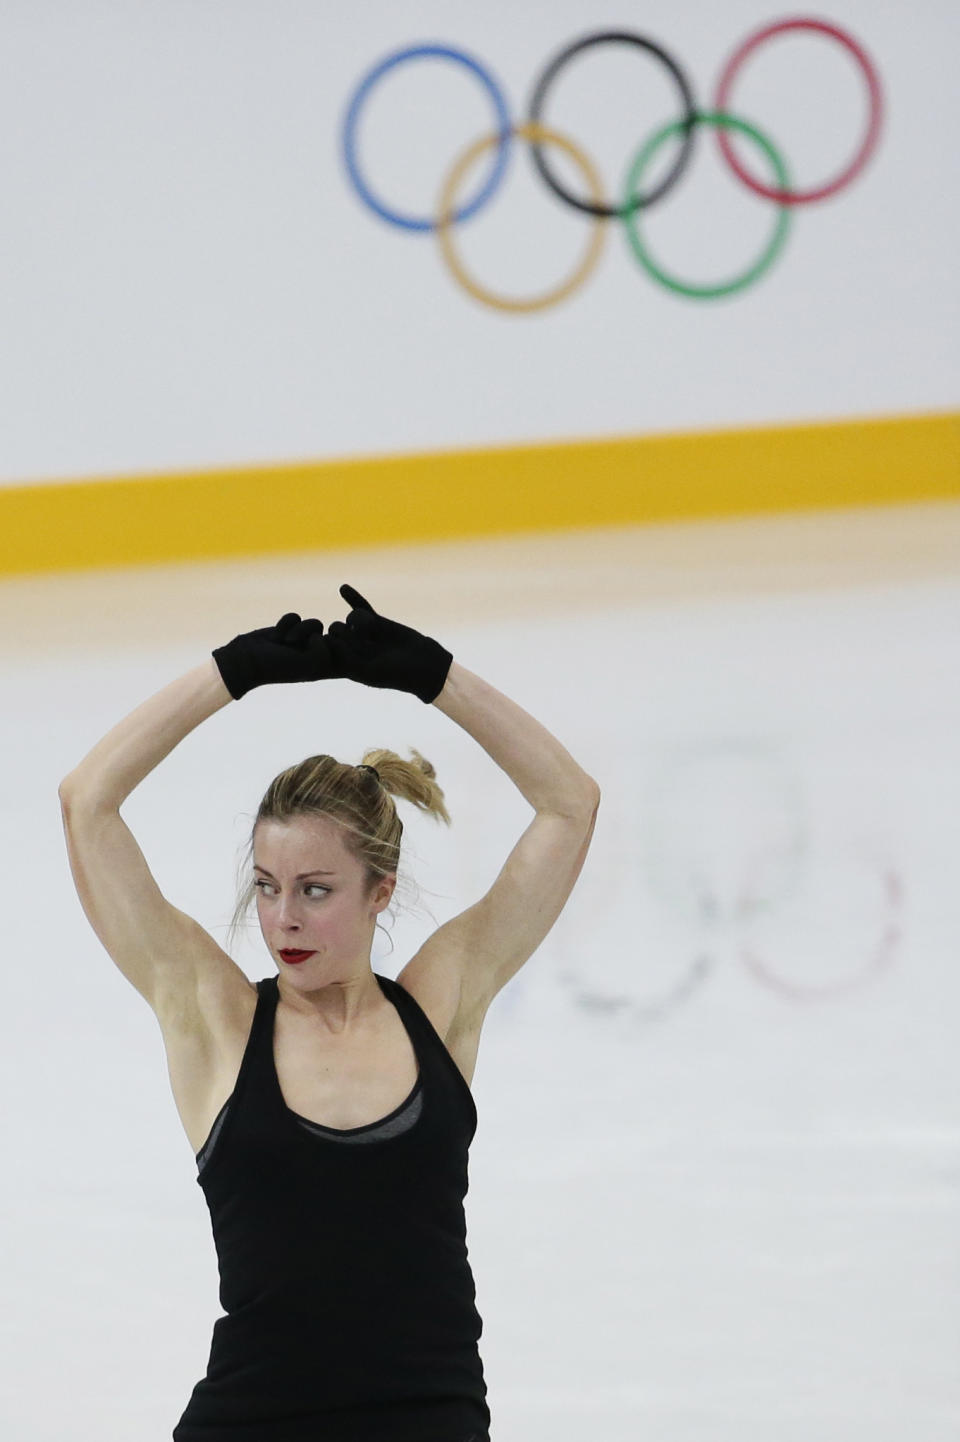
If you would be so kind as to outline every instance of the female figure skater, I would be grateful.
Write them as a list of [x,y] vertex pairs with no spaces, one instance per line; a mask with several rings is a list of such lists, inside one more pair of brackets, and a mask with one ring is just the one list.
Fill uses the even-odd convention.
[[[437,641],[379,614],[353,588],[342,586],[350,616],[330,626],[289,612],[276,625],[239,636],[135,710],[101,740],[59,787],[71,868],[85,913],[113,960],[155,1010],[164,1038],[174,1096],[197,1160],[218,1256],[222,1315],[214,1325],[208,1366],[173,1433],[174,1442],[489,1442],[490,1415],[478,1343],[482,1328],[464,1234],[468,1152],[478,1119],[470,1088],[484,1013],[553,926],[582,868],[596,817],[600,790],[557,740],[519,706],[457,663]],[[201,721],[258,685],[335,678],[410,692],[462,725],[507,773],[537,813],[485,897],[437,929],[394,981],[371,971],[374,928],[395,887],[402,829],[391,791],[449,822],[432,766],[415,752],[416,764],[383,750],[358,767],[319,754],[277,776],[260,804],[251,840],[260,927],[278,972],[253,985],[204,928],[164,899],[118,809],[127,795]]]

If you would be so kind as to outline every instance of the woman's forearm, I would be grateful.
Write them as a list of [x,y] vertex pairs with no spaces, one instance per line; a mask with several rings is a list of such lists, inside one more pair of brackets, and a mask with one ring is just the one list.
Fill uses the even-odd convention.
[[212,655],[207,661],[175,680],[144,702],[106,734],[60,785],[61,798],[117,808],[136,786],[198,725],[233,699],[223,681]]
[[469,733],[510,777],[534,809],[570,815],[588,814],[593,810],[599,795],[599,785],[578,764],[555,737],[521,707],[476,675],[453,661],[442,691],[432,703]]

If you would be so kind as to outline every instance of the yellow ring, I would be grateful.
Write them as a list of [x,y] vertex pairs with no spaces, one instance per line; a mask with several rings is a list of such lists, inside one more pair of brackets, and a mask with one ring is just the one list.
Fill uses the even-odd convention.
[[[529,312],[546,308],[563,300],[584,283],[598,262],[606,239],[606,216],[593,217],[593,230],[583,259],[569,278],[542,296],[531,299],[511,299],[500,296],[478,284],[467,274],[453,246],[451,222],[456,212],[456,192],[470,165],[499,140],[499,132],[493,132],[468,147],[455,162],[445,182],[439,201],[439,217],[435,228],[441,254],[454,278],[476,299],[496,309],[512,312]],[[585,178],[593,201],[601,207],[606,204],[600,178],[589,159],[579,147],[559,133],[536,123],[529,122],[512,126],[510,135],[541,143],[551,143],[563,149],[580,168]]]

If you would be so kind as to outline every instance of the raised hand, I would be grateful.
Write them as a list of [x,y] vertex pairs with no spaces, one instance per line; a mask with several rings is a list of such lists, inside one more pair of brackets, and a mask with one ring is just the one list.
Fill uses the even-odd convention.
[[212,653],[228,691],[234,699],[238,699],[259,685],[310,681],[343,676],[330,649],[322,621],[315,618],[301,619],[298,613],[286,613],[275,625],[239,635]]
[[339,588],[340,594],[353,608],[344,622],[333,622],[328,628],[326,640],[337,667],[336,674],[372,687],[395,689],[412,693],[428,705],[442,692],[453,658],[452,654],[436,641],[411,628],[377,613],[366,599],[345,583]]

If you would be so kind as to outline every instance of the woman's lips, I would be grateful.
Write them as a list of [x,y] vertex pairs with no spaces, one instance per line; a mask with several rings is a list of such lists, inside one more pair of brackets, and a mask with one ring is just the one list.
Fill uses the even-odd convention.
[[289,964],[297,964],[303,961],[316,952],[312,951],[303,951],[289,950],[283,949],[279,954],[284,961]]

